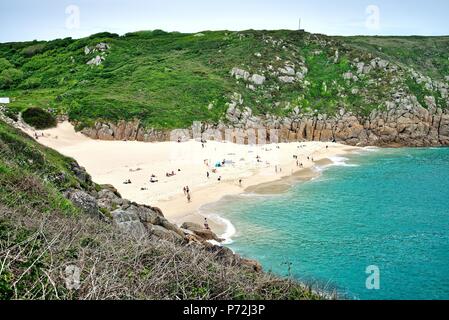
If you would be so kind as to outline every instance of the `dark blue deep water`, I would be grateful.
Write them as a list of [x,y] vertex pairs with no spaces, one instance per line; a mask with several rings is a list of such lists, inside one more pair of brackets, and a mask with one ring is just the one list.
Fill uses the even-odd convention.
[[[226,199],[206,209],[231,221],[237,231],[230,247],[238,253],[259,260],[265,269],[281,275],[290,275],[302,281],[336,291],[348,298],[359,299],[449,299],[449,149],[386,149],[348,156],[344,163],[324,169],[320,177],[312,181],[297,184],[287,194],[272,196],[245,195]],[[366,286],[366,267],[376,265],[380,272],[380,290],[368,290]]]

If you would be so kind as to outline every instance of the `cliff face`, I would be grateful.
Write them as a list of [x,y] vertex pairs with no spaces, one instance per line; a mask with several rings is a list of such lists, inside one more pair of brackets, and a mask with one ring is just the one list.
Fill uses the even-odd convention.
[[412,147],[435,146],[449,146],[449,113],[445,110],[438,109],[433,106],[431,99],[429,109],[422,108],[414,97],[398,98],[400,106],[392,102],[387,109],[374,111],[367,117],[361,117],[341,110],[339,116],[329,117],[325,115],[307,116],[293,114],[287,118],[252,117],[249,113],[235,119],[234,124],[218,125],[196,124],[190,129],[168,130],[147,130],[140,126],[138,121],[129,123],[122,121],[118,125],[98,122],[94,128],[86,128],[81,132],[94,139],[140,141],[147,142],[184,140],[193,138],[204,139],[223,140],[236,143],[264,143],[318,141],[332,141],[357,146],[408,146]]

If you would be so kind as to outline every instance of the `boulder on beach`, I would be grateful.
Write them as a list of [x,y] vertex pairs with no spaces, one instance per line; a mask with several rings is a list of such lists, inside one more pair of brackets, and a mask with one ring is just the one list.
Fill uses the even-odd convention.
[[185,222],[187,223],[182,224],[181,229],[184,229],[193,232],[193,234],[205,241],[208,241],[213,240],[219,242],[223,242],[224,240],[219,238],[214,232],[203,227],[198,224],[189,222]]

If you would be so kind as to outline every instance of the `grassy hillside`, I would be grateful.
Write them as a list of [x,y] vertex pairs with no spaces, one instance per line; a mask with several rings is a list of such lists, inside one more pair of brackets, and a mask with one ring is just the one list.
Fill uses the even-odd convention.
[[340,39],[361,50],[365,50],[399,64],[405,67],[411,67],[424,74],[438,80],[444,80],[444,76],[449,76],[449,36],[439,37],[421,37],[417,36],[407,37],[373,37],[359,36],[357,37],[348,37]]
[[[410,82],[411,76],[401,69],[393,74],[375,70],[353,82],[343,79],[343,73],[356,73],[358,60],[369,64],[374,57],[381,57],[402,67],[411,67],[437,80],[444,80],[449,74],[449,37],[430,38],[408,37],[389,38],[373,37],[330,37],[292,31],[253,31],[235,32],[221,31],[196,34],[168,33],[157,30],[132,33],[122,36],[104,33],[77,40],[68,38],[45,42],[10,43],[0,44],[0,96],[10,96],[13,100],[11,107],[17,110],[23,110],[29,107],[40,107],[67,114],[81,125],[92,125],[95,120],[101,119],[109,121],[140,119],[146,128],[176,128],[189,127],[194,120],[216,123],[223,118],[235,94],[241,95],[244,107],[250,107],[255,115],[266,114],[285,115],[297,108],[304,113],[323,113],[332,114],[343,107],[358,114],[367,114],[373,109],[382,107],[395,91],[403,88],[414,94],[426,94],[421,84]],[[230,71],[236,67],[253,74],[266,77],[264,84],[255,86],[244,80],[235,80]],[[294,65],[295,71],[302,70],[301,80],[286,84],[279,80],[279,69]],[[107,49],[92,51],[101,43],[107,43]],[[96,57],[101,64],[95,66]]]
[[[214,254],[203,249],[170,242],[151,237],[141,242],[135,242],[111,224],[83,213],[62,195],[65,190],[72,188],[95,192],[98,187],[85,175],[75,174],[74,161],[38,144],[31,139],[0,120],[0,299],[198,299],[314,299],[319,298],[294,281],[283,279],[264,273],[256,273],[240,266],[234,266],[220,262]],[[81,285],[79,290],[68,290],[66,283],[66,266],[79,266]]]

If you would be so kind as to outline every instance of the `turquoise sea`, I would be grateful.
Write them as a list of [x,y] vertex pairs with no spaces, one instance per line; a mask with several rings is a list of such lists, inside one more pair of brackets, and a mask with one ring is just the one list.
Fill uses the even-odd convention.
[[[449,299],[449,149],[426,148],[422,149],[376,149],[341,158],[335,158],[335,165],[317,169],[322,173],[314,180],[297,184],[287,193],[273,196],[245,195],[225,199],[205,208],[207,214],[220,216],[233,223],[229,227],[228,236],[232,236],[231,248],[241,255],[259,260],[266,270],[285,276],[292,276],[299,280],[330,291],[335,290],[342,296],[352,299]],[[378,266],[380,290],[367,290],[367,266]]]

